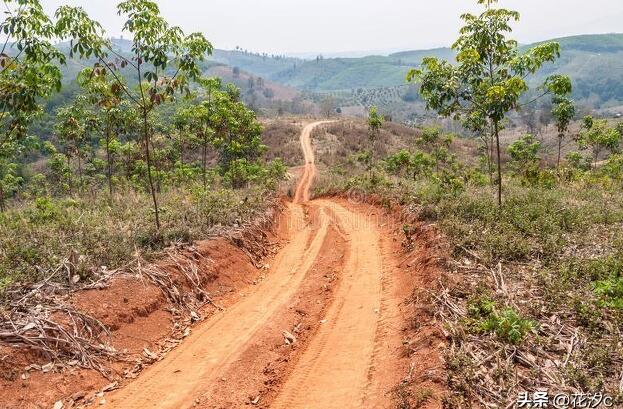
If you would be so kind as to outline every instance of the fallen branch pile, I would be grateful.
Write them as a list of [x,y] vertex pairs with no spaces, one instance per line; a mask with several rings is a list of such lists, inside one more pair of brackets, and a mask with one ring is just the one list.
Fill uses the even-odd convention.
[[[28,349],[50,363],[43,365],[32,364],[27,369],[48,371],[58,367],[83,367],[97,370],[109,379],[113,376],[109,366],[111,361],[126,358],[120,351],[116,351],[108,342],[110,330],[98,319],[75,309],[71,304],[71,293],[78,291],[107,288],[115,277],[133,278],[143,280],[157,287],[163,293],[170,305],[169,310],[172,314],[173,330],[171,337],[163,342],[159,352],[148,351],[145,356],[135,360],[135,367],[126,373],[126,377],[133,377],[146,365],[164,355],[190,333],[190,324],[200,319],[197,311],[208,303],[221,309],[205,290],[206,278],[215,273],[209,269],[213,262],[206,255],[200,254],[195,246],[177,245],[151,256],[159,263],[147,262],[137,250],[131,262],[116,270],[102,269],[91,274],[90,281],[84,280],[76,273],[77,256],[69,256],[41,282],[29,285],[17,284],[5,291],[0,308],[0,344],[16,348]],[[209,238],[225,237],[246,253],[255,266],[270,252],[265,231],[274,221],[279,212],[276,203],[264,214],[245,224],[232,227],[215,227]]]
[[[102,340],[110,334],[105,325],[95,318],[76,310],[68,302],[68,295],[72,289],[70,284],[62,284],[52,279],[62,271],[71,272],[72,266],[69,260],[65,260],[44,282],[29,286],[13,287],[6,292],[4,302],[0,310],[0,343],[14,347],[25,348],[40,354],[51,362],[63,362],[68,366],[77,366],[94,369],[108,377],[112,376],[106,362],[119,357],[119,352]],[[117,273],[110,271],[107,276]]]

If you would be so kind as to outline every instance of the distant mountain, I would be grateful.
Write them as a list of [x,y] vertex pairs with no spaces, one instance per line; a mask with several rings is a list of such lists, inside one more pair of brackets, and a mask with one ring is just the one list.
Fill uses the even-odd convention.
[[[417,67],[427,55],[454,61],[454,52],[449,48],[397,52],[386,56],[369,56],[358,58],[323,58],[305,59],[248,52],[241,50],[217,50],[201,65],[205,74],[222,77],[225,82],[231,81],[242,88],[244,99],[253,106],[282,110],[286,101],[293,106],[284,106],[290,112],[298,112],[304,109],[300,105],[303,99],[318,102],[327,97],[333,98],[336,105],[345,108],[352,107],[362,113],[369,105],[377,105],[386,113],[392,112],[397,118],[405,118],[417,112],[421,114],[423,110],[422,102],[416,87],[405,85],[405,76],[410,68]],[[562,52],[561,58],[555,64],[546,64],[534,79],[534,85],[549,75],[556,73],[571,75],[574,86],[574,99],[587,108],[607,109],[623,105],[623,34],[605,34],[576,36],[554,39],[561,44]],[[78,72],[95,62],[69,58],[68,64],[63,68],[66,85],[61,93],[53,97],[48,103],[49,113],[68,100],[78,89],[74,81]],[[131,49],[131,41],[116,38],[113,42],[117,52],[128,53]],[[536,44],[519,46],[521,51]],[[66,51],[68,44],[60,44],[59,48]],[[129,76],[130,86],[136,80]]]
[[[308,60],[292,58],[275,58],[236,51],[216,50],[213,60],[232,66],[236,66],[252,74],[264,77],[278,83],[308,91],[341,91],[348,90],[404,86],[405,76],[409,69],[419,65],[424,57],[429,56],[453,60],[454,52],[449,48],[438,48],[429,50],[416,50],[393,53],[388,56],[370,56],[359,58],[327,58]],[[553,72],[571,75],[575,88],[574,95],[576,99],[588,101],[595,106],[611,105],[623,102],[623,34],[605,34],[601,35],[585,35],[553,39],[561,44],[562,56],[555,64],[547,64],[536,78],[537,82]],[[519,49],[525,49],[533,45],[522,45]]]

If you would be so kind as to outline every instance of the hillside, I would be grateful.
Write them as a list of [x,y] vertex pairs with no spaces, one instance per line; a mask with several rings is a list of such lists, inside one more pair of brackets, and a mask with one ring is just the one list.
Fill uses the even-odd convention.
[[[213,57],[214,61],[238,67],[255,75],[263,76],[278,83],[308,91],[321,92],[343,90],[393,87],[403,85],[407,71],[421,62],[424,57],[431,56],[447,59],[453,59],[453,52],[448,47],[429,50],[417,50],[395,53],[388,56],[371,56],[360,58],[322,58],[311,60],[289,59],[277,59],[264,56],[234,52],[217,51]],[[562,56],[555,64],[547,66],[537,75],[537,81],[552,73],[563,73],[571,76],[574,81],[574,97],[597,108],[618,105],[623,99],[623,88],[620,84],[623,79],[623,34],[605,34],[603,35],[585,35],[555,39],[561,44]],[[521,46],[525,49],[536,44]]]
[[[454,53],[449,47],[426,50],[413,50],[394,53],[387,56],[370,56],[358,58],[316,58],[311,60],[237,50],[217,50],[201,64],[205,74],[219,76],[226,82],[233,82],[241,88],[244,100],[268,116],[281,111],[296,113],[315,112],[311,101],[304,101],[305,95],[318,103],[328,96],[346,112],[359,112],[363,106],[377,105],[385,112],[392,112],[397,120],[413,119],[413,113],[423,114],[422,105],[416,89],[410,88],[405,84],[405,77],[408,70],[419,65],[426,55],[453,61]],[[574,85],[574,99],[588,109],[617,110],[623,102],[623,34],[605,34],[601,35],[585,35],[553,39],[561,44],[562,52],[561,58],[554,64],[547,64],[533,79],[533,87],[548,75],[555,73],[570,75]],[[95,62],[70,59],[64,69],[66,85],[62,93],[53,97],[48,106],[50,112],[74,93],[76,86],[72,83],[79,71]],[[130,50],[132,44],[126,39],[113,39],[117,51],[123,54]],[[522,50],[538,44],[521,45]],[[259,88],[254,82],[261,77]]]

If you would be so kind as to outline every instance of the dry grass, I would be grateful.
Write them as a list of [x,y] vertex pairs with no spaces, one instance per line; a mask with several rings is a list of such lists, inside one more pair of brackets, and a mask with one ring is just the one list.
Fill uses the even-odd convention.
[[[356,198],[374,194],[382,203],[402,205],[423,223],[433,223],[444,235],[449,247],[446,264],[447,277],[440,283],[442,290],[432,295],[438,320],[444,323],[445,334],[449,340],[446,356],[448,383],[452,393],[445,398],[448,407],[473,407],[505,408],[513,405],[520,391],[548,390],[552,393],[607,393],[623,403],[623,295],[619,280],[623,272],[623,197],[615,181],[601,184],[599,178],[589,174],[570,182],[556,183],[550,188],[527,186],[508,174],[505,183],[505,206],[498,210],[492,188],[468,183],[457,191],[448,190],[435,175],[414,180],[388,175],[380,164],[371,174],[355,161],[342,160],[336,155],[334,164],[317,180],[315,195],[356,193]],[[351,137],[349,132],[336,127],[320,137],[336,144]],[[348,140],[345,147],[333,147],[336,151],[351,152],[357,146]],[[365,127],[360,125],[355,140],[363,141]],[[404,391],[397,390],[398,403],[405,401]],[[463,163],[477,162],[472,158],[459,157]],[[464,148],[468,155],[474,155],[468,143]]]
[[273,120],[264,122],[264,130],[262,139],[264,144],[268,147],[265,157],[268,161],[278,158],[282,158],[287,166],[299,166],[304,160],[300,146],[299,138],[302,127],[301,123],[296,120]]

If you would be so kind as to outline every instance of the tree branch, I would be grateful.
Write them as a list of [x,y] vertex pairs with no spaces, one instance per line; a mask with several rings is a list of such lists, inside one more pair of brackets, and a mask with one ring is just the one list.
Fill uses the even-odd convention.
[[520,104],[518,107],[522,108],[521,107],[529,105],[537,101],[543,97],[551,93],[552,92],[548,90],[539,96],[528,102],[523,104]]
[[140,105],[140,101],[139,101],[132,95],[131,94],[125,85],[108,64],[104,59],[100,57],[100,60],[114,77],[118,84],[121,86],[123,90],[130,99],[137,104]]

